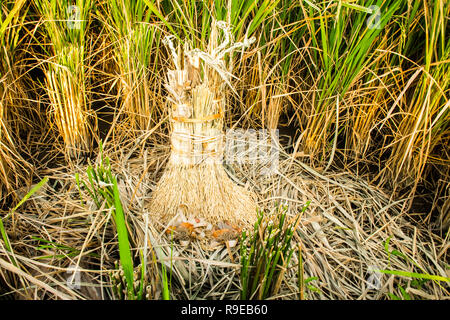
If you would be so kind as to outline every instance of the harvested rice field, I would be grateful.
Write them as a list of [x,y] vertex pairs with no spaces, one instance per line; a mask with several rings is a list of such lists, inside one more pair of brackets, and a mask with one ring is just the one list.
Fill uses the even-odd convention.
[[450,4],[446,1],[355,1],[219,0],[215,1],[91,0],[0,0],[0,300],[448,300],[450,296],[449,234],[450,218],[450,89],[450,55],[449,26]]

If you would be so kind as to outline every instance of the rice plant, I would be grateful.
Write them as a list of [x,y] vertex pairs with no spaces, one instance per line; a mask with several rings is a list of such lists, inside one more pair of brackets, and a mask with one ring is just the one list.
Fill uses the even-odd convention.
[[[314,78],[310,79],[312,87],[311,105],[304,111],[308,112],[303,133],[301,145],[312,159],[318,158],[324,161],[328,161],[334,141],[339,137],[335,134],[346,129],[340,127],[341,121],[345,121],[342,116],[343,112],[340,108],[346,109],[342,102],[345,101],[347,92],[350,96],[355,92],[352,88],[358,84],[367,71],[367,67],[371,64],[376,47],[377,38],[398,8],[400,1],[370,1],[364,3],[364,6],[348,5],[344,2],[324,3],[316,7],[308,6],[303,6],[304,15],[308,18],[306,22],[310,36],[311,44],[309,55],[310,63],[318,68],[315,72]],[[384,14],[380,14],[379,26],[373,27],[366,22],[371,16],[371,10],[367,11],[367,8],[372,5],[377,5]]]
[[141,131],[150,129],[157,123],[158,111],[156,96],[159,92],[156,80],[158,71],[161,32],[151,18],[152,14],[144,0],[134,1],[112,0],[103,2],[97,12],[100,19],[106,28],[111,44],[111,50],[114,57],[115,69],[116,74],[113,75],[113,84],[118,87],[117,93],[120,98],[117,113],[124,121],[119,132],[134,136],[139,135]]
[[14,195],[14,191],[28,182],[29,178],[27,172],[32,170],[29,161],[25,160],[20,152],[19,134],[25,129],[29,129],[24,116],[29,111],[23,106],[27,106],[27,97],[23,83],[20,79],[21,71],[18,66],[20,61],[19,46],[23,39],[21,32],[27,13],[29,7],[25,1],[1,1],[0,4],[0,185],[0,199],[5,200],[6,196],[10,194]]
[[40,45],[45,53],[45,89],[48,96],[50,113],[53,126],[56,126],[57,132],[64,142],[65,154],[69,158],[78,158],[91,150],[95,124],[95,118],[90,110],[90,102],[89,83],[85,61],[89,51],[89,44],[87,40],[87,32],[89,27],[91,11],[94,3],[90,0],[78,0],[74,2],[68,0],[60,1],[35,0],[34,4],[41,16],[41,31],[43,35]]
[[[441,151],[448,144],[450,125],[450,102],[448,94],[449,75],[450,44],[448,40],[448,16],[450,8],[450,4],[439,1],[435,1],[432,5],[424,4],[422,16],[420,18],[425,24],[424,37],[419,40],[423,43],[423,59],[420,68],[416,63],[408,73],[416,82],[416,85],[410,99],[397,99],[395,104],[389,109],[388,116],[396,118],[397,129],[394,133],[394,140],[392,144],[392,155],[387,162],[392,171],[386,174],[398,185],[412,185],[413,192],[424,175],[424,169],[429,162],[440,165],[448,165],[448,153]],[[402,94],[409,88],[405,85]],[[398,105],[398,110],[393,109]]]
[[291,245],[292,240],[297,224],[299,218],[307,208],[308,203],[296,218],[290,221],[287,215],[287,207],[277,207],[276,210],[269,215],[265,215],[263,211],[258,211],[258,219],[254,225],[254,229],[249,233],[244,231],[240,239],[240,259],[241,269],[240,273],[241,287],[241,299],[246,300],[256,299],[259,300],[266,299],[277,295],[290,263],[295,247]]
[[[178,40],[190,42],[192,46],[203,50],[207,49],[210,37],[214,27],[213,20],[224,21],[231,26],[231,32],[236,41],[242,41],[245,37],[250,38],[263,24],[265,20],[272,12],[279,2],[279,0],[272,1],[268,0],[255,0],[243,2],[236,0],[220,0],[209,3],[208,2],[188,1],[180,2],[171,0],[163,1],[156,5],[147,0],[146,2],[149,8],[155,15],[157,19],[161,21]],[[230,65],[230,69],[234,66]]]
[[[95,168],[89,165],[86,172],[89,181],[80,180],[78,175],[76,175],[77,186],[82,185],[99,210],[104,210],[111,213],[115,227],[117,231],[119,246],[120,259],[122,271],[125,281],[125,285],[124,289],[128,298],[134,301],[136,294],[134,284],[134,271],[133,262],[126,222],[118,188],[116,178],[112,175],[109,159],[104,157],[101,150],[100,163]],[[84,202],[80,188],[80,197],[82,202]]]

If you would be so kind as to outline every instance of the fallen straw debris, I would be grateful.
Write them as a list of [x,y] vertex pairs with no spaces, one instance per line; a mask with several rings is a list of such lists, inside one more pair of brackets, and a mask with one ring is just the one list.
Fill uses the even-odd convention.
[[[291,241],[293,250],[291,262],[286,269],[277,294],[269,299],[299,299],[300,290],[298,285],[300,254],[302,258],[303,299],[390,299],[390,294],[401,296],[402,287],[414,299],[443,299],[449,297],[448,283],[424,279],[417,281],[408,277],[385,273],[373,273],[377,270],[400,270],[443,277],[448,277],[444,262],[449,259],[446,241],[425,228],[411,224],[402,208],[403,201],[392,202],[384,192],[347,172],[320,173],[280,150],[280,172],[267,178],[238,164],[233,167],[237,181],[247,181],[256,196],[258,209],[272,213],[278,202],[286,205],[286,218],[293,220],[310,200],[309,206],[302,216]],[[79,299],[114,299],[108,273],[117,271],[117,236],[111,222],[111,216],[96,208],[95,203],[84,193],[84,207],[80,203],[80,196],[74,176],[76,172],[86,172],[86,167],[79,167],[71,171],[66,166],[46,171],[56,183],[49,183],[26,201],[16,218],[15,237],[10,237],[10,244],[21,269],[31,273],[27,279],[18,274],[10,279],[24,280],[26,290],[16,292],[18,296],[31,297],[35,295],[52,299],[68,298]],[[158,180],[169,152],[164,144],[155,144],[151,151],[128,159],[124,149],[119,153],[104,152],[111,160],[111,169],[118,178],[118,186],[128,227],[133,260],[140,261],[140,251],[146,259],[146,274],[150,286],[146,291],[146,299],[162,298],[163,274],[158,265],[165,264],[172,299],[239,299],[241,294],[239,245],[232,247],[211,237],[210,242],[193,237],[177,239],[173,232],[165,232],[170,226],[150,214],[145,205],[152,199],[147,190]],[[78,291],[67,287],[67,273],[72,265],[78,265],[83,283]],[[0,246],[0,260],[8,270],[15,270],[5,246]],[[8,219],[4,222],[7,233],[11,234],[13,226]],[[55,245],[40,246],[37,238],[49,241]],[[148,173],[142,174],[142,167],[149,167]],[[140,277],[142,271],[136,270],[134,275]],[[92,210],[85,210],[89,202]],[[53,291],[46,290],[50,284]],[[79,179],[88,179],[83,174]]]

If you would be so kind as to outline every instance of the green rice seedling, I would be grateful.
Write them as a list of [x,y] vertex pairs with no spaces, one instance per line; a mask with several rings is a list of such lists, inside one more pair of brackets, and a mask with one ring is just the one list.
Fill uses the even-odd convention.
[[127,282],[127,290],[129,299],[133,300],[135,296],[134,288],[133,269],[134,271],[133,264],[131,253],[131,250],[128,238],[128,234],[123,210],[121,203],[117,184],[117,180],[114,178],[112,179],[113,185],[114,202],[115,214],[115,222],[117,230],[119,242],[119,249],[121,264],[124,271]]
[[[128,235],[127,227],[116,179],[112,173],[109,158],[105,158],[102,149],[100,145],[100,162],[95,168],[89,165],[87,169],[88,182],[79,179],[79,175],[76,175],[77,185],[82,185],[93,200],[98,209],[102,209],[111,212],[118,237],[120,261],[123,272],[126,282],[126,286],[127,298],[131,300],[135,299],[136,295],[134,287],[134,269],[132,255]],[[82,199],[81,192],[80,188],[80,196]]]
[[28,106],[28,101],[23,84],[22,72],[18,66],[20,60],[19,47],[23,40],[21,33],[29,7],[25,1],[6,1],[4,0],[0,2],[0,186],[0,199],[5,200],[7,195],[11,195],[15,198],[15,190],[29,182],[29,174],[32,170],[30,163],[24,159],[20,152],[20,148],[21,144],[19,138],[20,132],[29,129],[24,115],[29,111],[24,106]]
[[267,216],[263,211],[258,211],[258,218],[251,233],[243,232],[240,239],[240,257],[241,271],[240,275],[241,285],[241,299],[246,300],[255,299],[262,300],[276,295],[279,291],[283,279],[289,266],[289,264],[295,249],[291,244],[297,223],[301,215],[306,210],[307,204],[293,221],[288,221],[287,212],[287,207],[277,207],[274,213]]
[[104,1],[98,12],[99,19],[103,22],[108,33],[117,74],[113,83],[117,83],[119,100],[119,113],[124,115],[124,122],[118,126],[120,132],[134,135],[136,131],[149,130],[158,120],[158,89],[157,76],[158,72],[161,30],[158,29],[158,25],[151,21],[152,13],[148,8],[145,1],[141,0],[136,1],[116,0]]
[[[87,181],[81,180],[78,173],[75,177],[80,193],[80,200],[84,205],[85,200],[82,194],[82,186],[93,201],[97,209],[112,213],[111,214],[118,237],[120,265],[116,264],[116,271],[110,275],[116,297],[120,299],[137,300],[147,299],[150,295],[150,289],[146,273],[147,267],[144,263],[145,260],[141,253],[141,264],[135,268],[132,253],[132,249],[130,244],[128,228],[124,211],[121,200],[116,177],[112,173],[110,161],[108,157],[104,157],[103,152],[102,143],[100,143],[100,162],[94,167],[90,164],[87,169]],[[170,296],[167,284],[167,273],[164,265],[162,263],[162,272],[163,298],[167,300]]]
[[45,89],[48,96],[52,121],[64,143],[66,156],[70,158],[77,158],[91,150],[95,123],[95,118],[90,109],[90,96],[88,86],[87,66],[85,60],[89,51],[87,39],[87,33],[90,22],[90,14],[93,4],[92,0],[78,0],[74,2],[69,0],[59,1],[35,0],[34,4],[42,18],[42,26],[43,42],[39,44],[45,52]]

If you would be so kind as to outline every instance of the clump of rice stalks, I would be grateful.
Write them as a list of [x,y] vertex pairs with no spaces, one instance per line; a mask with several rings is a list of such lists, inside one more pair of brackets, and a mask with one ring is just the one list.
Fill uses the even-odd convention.
[[117,83],[121,104],[120,110],[126,116],[124,124],[128,127],[121,130],[127,134],[136,130],[145,130],[150,128],[156,102],[155,96],[157,84],[151,74],[151,69],[157,65],[160,37],[160,33],[155,26],[150,23],[151,12],[147,8],[146,1],[141,0],[137,1],[114,0],[105,2],[100,18],[106,26],[112,43],[113,54],[118,71],[118,75],[113,84]]
[[19,152],[18,147],[19,142],[17,138],[19,131],[25,127],[22,115],[25,114],[22,106],[27,104],[26,94],[21,84],[17,70],[17,48],[22,39],[19,34],[26,16],[27,8],[24,1],[2,1],[0,8],[0,186],[0,198],[3,198],[3,192],[10,193],[28,181],[26,171],[31,171],[31,167],[29,163],[23,159]]
[[[247,234],[244,230],[240,240],[241,272],[240,276],[241,282],[241,299],[245,300],[254,299],[262,300],[277,295],[295,249],[291,243],[300,214],[291,222],[287,221],[287,207],[277,207],[277,210],[266,218],[263,211],[259,211],[258,218],[254,226],[253,233]],[[302,213],[306,210],[307,205],[303,207]]]
[[70,158],[77,158],[86,152],[90,151],[92,143],[91,134],[93,127],[90,123],[92,119],[89,114],[89,96],[87,88],[87,80],[85,62],[87,51],[86,32],[88,28],[90,11],[93,3],[91,0],[77,0],[74,5],[69,0],[59,1],[35,0],[35,4],[42,17],[45,30],[44,38],[51,43],[49,47],[41,45],[50,58],[46,63],[45,78],[45,87],[49,100],[52,119],[65,145],[65,154]]
[[[414,73],[409,80],[409,84],[418,77],[417,83],[412,94],[405,104],[401,103],[403,96],[410,85],[407,84],[387,114],[398,119],[392,145],[392,155],[387,162],[388,173],[386,171],[387,180],[394,182],[394,189],[398,186],[413,186],[410,194],[414,194],[418,184],[423,178],[426,165],[431,163],[445,167],[449,166],[447,146],[449,141],[450,101],[448,97],[449,76],[450,44],[448,40],[448,21],[447,16],[450,9],[450,3],[433,2],[433,5],[424,4],[425,38],[423,48],[424,54],[421,68],[413,68]],[[398,117],[395,109],[399,104],[399,108]]]
[[[345,101],[348,95],[359,93],[354,90],[355,86],[364,76],[372,58],[377,38],[388,23],[400,4],[398,0],[387,2],[382,9],[384,13],[380,16],[378,27],[372,27],[367,21],[372,18],[366,8],[362,6],[357,6],[340,3],[331,9],[336,11],[329,15],[323,14],[317,18],[313,18],[316,13],[314,9],[310,7],[309,12],[304,8],[304,14],[311,16],[306,21],[311,38],[312,46],[320,49],[313,52],[310,63],[320,68],[319,74],[311,79],[314,83],[311,91],[313,100],[307,119],[306,127],[300,139],[305,150],[309,154],[312,161],[325,160],[334,155],[330,150],[334,145],[329,141],[337,141],[337,135],[342,129],[339,122],[346,121],[342,116],[343,112],[338,108],[344,108],[336,101]],[[328,3],[322,3],[323,10],[327,10]],[[351,34],[348,40],[345,34]],[[372,1],[367,6],[376,2]]]
[[[226,56],[238,48],[247,47],[252,41],[247,39],[242,42],[232,43],[231,34],[225,22],[217,22],[213,27],[207,52],[191,48],[186,44],[182,51],[181,47],[175,48],[170,37],[165,39],[171,51],[176,69],[168,71],[168,79],[166,87],[170,94],[168,101],[171,123],[171,157],[164,173],[153,193],[150,212],[157,217],[167,220],[173,218],[181,207],[187,209],[189,215],[214,223],[226,221],[238,225],[253,223],[256,218],[256,207],[251,193],[239,186],[235,185],[227,175],[222,165],[223,147],[223,117],[225,109],[225,90],[230,83],[231,74],[227,70],[225,63]],[[218,46],[219,28],[224,31],[224,41]]]
[[[138,265],[134,270],[133,276],[132,278],[133,282],[129,285],[129,280],[126,275],[123,268],[121,268],[116,262],[116,271],[110,273],[110,279],[112,287],[113,298],[117,300],[149,300],[154,298],[152,294],[151,286],[149,284],[149,280],[146,275],[146,266],[143,264]],[[163,300],[169,300],[169,290],[165,291],[163,288]],[[165,295],[167,292],[167,296]]]

